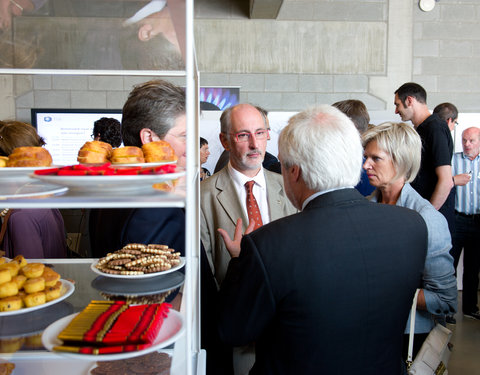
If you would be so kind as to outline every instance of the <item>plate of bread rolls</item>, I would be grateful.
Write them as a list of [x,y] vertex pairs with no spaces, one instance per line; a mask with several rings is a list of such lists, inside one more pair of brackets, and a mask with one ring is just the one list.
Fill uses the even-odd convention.
[[112,148],[110,144],[99,141],[90,141],[85,143],[78,152],[77,161],[82,164],[103,164],[109,162],[114,165],[121,166],[134,166],[146,164],[150,166],[157,165],[176,163],[177,157],[173,149],[168,142],[160,140],[142,145],[142,147],[128,146],[116,148]]
[[28,179],[30,174],[37,170],[46,169],[50,168],[52,165],[52,158],[48,150],[42,147],[19,147],[14,149],[8,157],[0,157],[0,178],[11,178],[20,179],[24,178]]
[[41,263],[28,263],[23,256],[19,255],[12,259],[4,258],[0,258],[0,317],[27,313],[53,305],[67,298],[73,293],[75,288],[73,284],[69,281],[61,279],[61,276],[51,268]]

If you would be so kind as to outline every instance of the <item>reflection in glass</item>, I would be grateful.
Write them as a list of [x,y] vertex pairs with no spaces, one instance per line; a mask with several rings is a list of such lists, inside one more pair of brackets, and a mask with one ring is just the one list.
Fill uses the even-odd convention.
[[23,8],[23,12],[10,0],[0,0],[0,6],[8,2],[6,10],[0,7],[0,68],[68,69],[123,70],[184,70],[184,64],[174,26],[168,7],[165,0],[139,1],[114,0],[14,0]]

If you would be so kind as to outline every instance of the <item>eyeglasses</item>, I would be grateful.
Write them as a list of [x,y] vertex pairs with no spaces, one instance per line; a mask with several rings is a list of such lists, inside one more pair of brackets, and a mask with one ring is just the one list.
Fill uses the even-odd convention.
[[255,133],[246,132],[230,133],[235,136],[235,139],[237,143],[241,143],[250,141],[251,137],[254,136],[256,140],[263,140],[268,138],[269,133],[267,129],[263,129],[253,132]]
[[454,121],[455,126],[458,126],[459,125],[458,121]]

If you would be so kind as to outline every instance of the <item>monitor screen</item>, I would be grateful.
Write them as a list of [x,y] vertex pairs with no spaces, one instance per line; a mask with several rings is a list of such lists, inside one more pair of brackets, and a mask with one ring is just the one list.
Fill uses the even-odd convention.
[[38,133],[46,142],[45,148],[49,151],[52,156],[54,165],[66,165],[77,164],[77,157],[78,151],[86,141],[91,141],[92,137],[94,122],[103,117],[113,117],[121,122],[122,116],[122,112],[120,109],[116,110],[88,109],[43,109],[33,108],[31,111],[32,126],[36,127]]

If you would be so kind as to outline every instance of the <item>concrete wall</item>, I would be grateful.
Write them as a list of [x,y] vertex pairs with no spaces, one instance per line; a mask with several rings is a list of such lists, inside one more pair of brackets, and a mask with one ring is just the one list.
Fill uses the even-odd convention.
[[[244,0],[195,0],[195,21],[196,41],[202,86],[240,86],[241,100],[261,105],[271,111],[297,111],[314,104],[329,103],[349,98],[362,99],[371,111],[393,111],[393,91],[404,82],[412,80],[424,85],[429,95],[428,102],[431,108],[442,101],[451,101],[463,112],[480,112],[480,77],[477,70],[480,65],[480,0],[443,0],[429,13],[420,11],[417,0],[285,0],[277,20],[249,20]],[[30,120],[30,107],[75,107],[120,108],[134,83],[145,81],[149,77],[25,76],[0,76],[1,83],[8,87],[2,94],[1,117],[16,117],[21,120]]]

